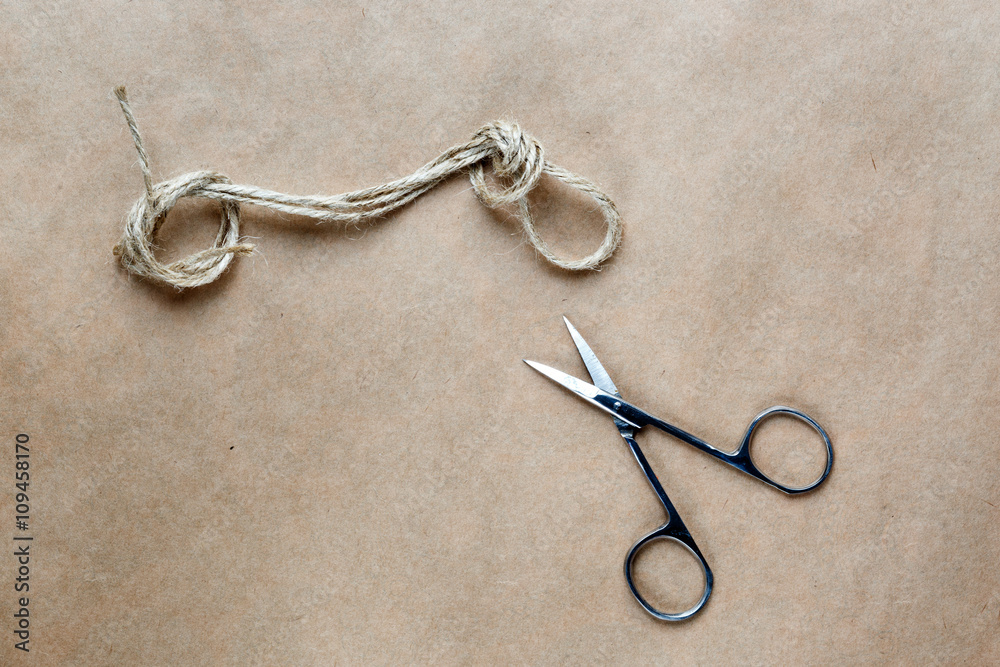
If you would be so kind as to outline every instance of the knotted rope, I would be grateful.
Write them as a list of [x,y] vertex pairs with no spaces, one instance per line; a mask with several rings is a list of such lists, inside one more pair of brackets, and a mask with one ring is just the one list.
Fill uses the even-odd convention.
[[[589,181],[544,160],[542,146],[515,123],[497,121],[482,127],[468,143],[450,148],[411,175],[386,184],[334,196],[294,196],[250,186],[233,184],[226,176],[212,171],[192,172],[154,185],[149,163],[124,87],[118,87],[115,91],[135,143],[146,191],[128,213],[123,237],[113,250],[129,272],[180,288],[201,286],[219,278],[235,256],[253,253],[254,246],[239,239],[240,204],[254,204],[291,214],[308,216],[323,221],[354,223],[384,215],[400,208],[455,173],[468,169],[473,188],[482,203],[491,208],[517,203],[519,218],[529,243],[550,263],[568,270],[597,269],[621,243],[622,222],[613,201]],[[578,260],[564,260],[555,255],[537,233],[526,197],[544,172],[593,197],[605,218],[607,230],[603,243],[593,254]],[[202,197],[219,201],[222,209],[220,230],[212,247],[166,265],[154,257],[155,237],[170,210],[181,197]],[[483,166],[489,160],[496,175],[510,183],[500,191],[487,186]]]

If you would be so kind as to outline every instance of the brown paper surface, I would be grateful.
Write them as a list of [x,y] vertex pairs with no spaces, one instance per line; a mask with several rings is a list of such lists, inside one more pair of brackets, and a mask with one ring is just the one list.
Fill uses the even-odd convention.
[[[5,3],[0,6],[0,419],[0,662],[7,664],[323,664],[474,663],[763,664],[985,664],[1000,660],[998,398],[1000,14],[992,3],[706,3],[344,4],[301,1],[289,3]],[[511,215],[485,209],[457,176],[378,225],[350,230],[252,208],[243,209],[244,232],[260,244],[213,286],[177,293],[128,276],[111,255],[126,212],[143,190],[136,155],[111,90],[126,83],[158,179],[208,167],[243,183],[299,194],[345,192],[405,175],[494,118],[513,117],[545,145],[549,160],[597,182],[616,200],[626,224],[624,245],[602,272],[575,276],[549,267],[526,246]],[[647,617],[624,586],[621,561],[635,539],[663,522],[662,511],[609,419],[522,365],[524,356],[587,377],[561,321],[565,313],[590,342],[626,398],[724,448],[734,448],[752,415],[775,403],[802,408],[829,430],[836,453],[833,473],[818,492],[785,497],[656,431],[638,439],[716,574],[715,595],[694,621],[672,626]],[[587,199],[548,179],[531,197],[542,233],[560,253],[580,256],[597,247],[603,224]],[[15,434],[30,434],[30,654],[14,649]],[[185,200],[171,215],[161,234],[162,257],[179,257],[209,245],[219,224],[215,204]],[[681,553],[662,549],[640,562],[642,581],[667,605],[697,597],[697,570]],[[760,443],[762,463],[805,475],[818,464],[804,430],[779,422]]]

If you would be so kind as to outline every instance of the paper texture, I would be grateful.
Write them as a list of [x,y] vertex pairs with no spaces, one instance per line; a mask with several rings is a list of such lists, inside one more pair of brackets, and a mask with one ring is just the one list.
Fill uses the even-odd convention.
[[[631,3],[298,3],[3,3],[0,10],[0,424],[0,661],[4,664],[987,664],[1000,661],[1000,483],[997,476],[1000,114],[1000,14],[992,3],[676,3],[644,8]],[[482,207],[465,178],[455,178],[375,226],[348,230],[244,207],[243,229],[260,247],[209,287],[180,293],[128,277],[111,254],[126,212],[143,190],[134,149],[111,90],[127,84],[157,180],[199,169],[217,169],[234,181],[296,194],[338,193],[402,177],[498,116],[513,118],[542,142],[551,161],[597,182],[616,201],[625,222],[625,243],[602,272],[575,276],[549,267],[525,246],[511,217]],[[522,357],[587,377],[560,317],[579,327],[627,399],[717,445],[733,449],[753,415],[775,403],[800,408],[828,429],[836,455],[832,476],[815,494],[788,498],[655,431],[638,439],[714,571],[715,593],[702,614],[681,626],[655,622],[633,601],[622,576],[622,560],[634,540],[663,522],[662,511],[608,417],[530,370]],[[531,198],[542,234],[560,253],[581,256],[598,246],[603,223],[587,198],[547,179]],[[167,259],[207,247],[217,230],[217,208],[206,201],[183,201],[159,236]],[[682,554],[664,550],[639,563],[652,597],[679,605],[698,596],[697,569]],[[776,423],[759,445],[763,463],[806,475],[816,463],[806,431]],[[15,535],[31,533],[30,654],[15,649]],[[15,437],[30,435],[30,531],[15,530]]]

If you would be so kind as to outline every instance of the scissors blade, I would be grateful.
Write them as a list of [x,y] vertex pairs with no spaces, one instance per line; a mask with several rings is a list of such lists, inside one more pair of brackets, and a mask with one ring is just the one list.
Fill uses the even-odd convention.
[[641,426],[625,418],[612,407],[616,402],[620,406],[624,403],[619,397],[605,391],[594,385],[585,382],[555,369],[540,363],[524,359],[523,361],[537,371],[557,383],[563,386],[593,405],[610,414],[615,418],[624,422],[633,428],[641,428]]
[[610,394],[620,396],[618,389],[593,351],[581,335],[564,315],[563,319],[590,375],[597,387]]

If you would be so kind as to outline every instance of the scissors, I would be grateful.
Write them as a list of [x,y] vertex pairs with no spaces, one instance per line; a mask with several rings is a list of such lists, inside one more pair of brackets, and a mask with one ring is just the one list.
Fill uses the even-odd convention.
[[[793,495],[808,492],[823,482],[831,471],[833,456],[831,441],[822,427],[814,420],[802,412],[785,406],[774,406],[763,411],[752,420],[736,452],[726,453],[691,434],[658,418],[623,400],[616,386],[590,347],[565,316],[564,321],[594,384],[585,382],[548,366],[532,361],[522,360],[534,369],[600,409],[610,414],[621,436],[626,442],[668,515],[666,523],[639,539],[628,552],[624,564],[625,579],[635,599],[652,616],[663,621],[683,621],[695,615],[705,606],[712,592],[713,574],[703,555],[668,497],[635,439],[635,432],[648,424],[787,494]],[[775,415],[785,415],[803,421],[819,434],[826,448],[826,462],[824,471],[813,483],[802,487],[790,487],[773,480],[758,469],[751,458],[750,447],[754,432],[763,421]],[[632,578],[633,562],[640,551],[650,543],[662,539],[675,541],[687,549],[700,563],[706,581],[701,598],[691,609],[678,613],[664,613],[654,608],[639,592]]]

